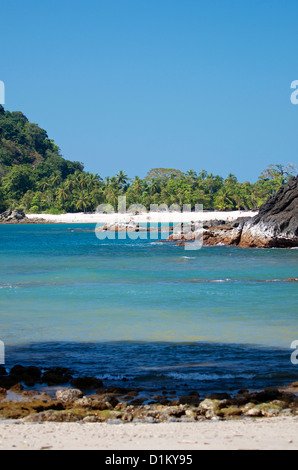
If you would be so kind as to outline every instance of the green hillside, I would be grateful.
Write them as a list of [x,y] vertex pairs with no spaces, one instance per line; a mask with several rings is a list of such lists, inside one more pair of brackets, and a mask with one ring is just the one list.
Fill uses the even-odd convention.
[[22,112],[9,112],[0,105],[0,212],[9,209],[20,208],[27,212],[43,212],[48,213],[94,211],[99,204],[108,203],[117,208],[118,196],[125,195],[127,199],[127,204],[141,204],[149,209],[151,204],[181,205],[186,204],[203,204],[204,210],[219,210],[254,209],[258,207],[296,172],[293,166],[272,165],[261,174],[257,182],[238,182],[237,178],[231,174],[226,178],[210,173],[202,169],[184,172],[175,169],[153,168],[143,180],[137,176],[130,180],[122,170],[115,176],[108,177],[103,181],[99,175],[86,172],[82,163],[63,159],[59,148],[38,125],[30,122]]

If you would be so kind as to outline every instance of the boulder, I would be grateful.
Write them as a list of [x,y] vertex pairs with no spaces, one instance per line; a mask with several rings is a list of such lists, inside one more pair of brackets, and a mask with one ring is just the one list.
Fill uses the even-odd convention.
[[207,398],[200,403],[198,407],[199,414],[203,415],[204,416],[208,419],[212,419],[212,418],[216,417],[219,410],[220,400],[212,400]]
[[16,210],[8,210],[0,214],[0,224],[32,224],[36,223],[39,224],[43,223],[47,223],[48,222],[43,219],[36,219],[28,218],[24,212],[25,211],[18,209],[14,209]]
[[18,221],[23,219],[26,217],[25,213],[21,210],[8,210],[0,214],[0,222],[5,223],[3,222],[10,223],[8,222],[13,223],[13,221]]
[[46,370],[43,374],[41,378],[41,382],[47,383],[50,386],[55,385],[59,385],[68,383],[72,378],[72,377],[69,370],[65,368],[60,367],[56,367],[56,368]]
[[56,398],[58,402],[63,403],[67,403],[74,402],[79,399],[81,399],[84,395],[82,391],[78,389],[66,388],[64,389],[60,389],[56,391]]
[[13,381],[17,382],[21,382],[26,383],[24,384],[28,386],[32,386],[37,382],[39,382],[41,376],[41,372],[40,369],[34,366],[25,367],[21,365],[15,365],[10,371],[9,375]]
[[89,377],[83,376],[85,377],[79,377],[72,380],[71,383],[72,386],[80,388],[84,390],[92,390],[97,389],[103,387],[103,383],[102,380],[93,377]]

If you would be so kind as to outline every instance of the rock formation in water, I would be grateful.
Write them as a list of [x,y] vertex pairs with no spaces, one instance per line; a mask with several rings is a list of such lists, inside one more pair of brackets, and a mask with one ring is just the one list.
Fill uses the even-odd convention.
[[27,224],[42,223],[46,223],[46,221],[42,219],[33,219],[26,217],[25,213],[21,210],[8,210],[0,214],[0,224]]
[[[282,187],[261,206],[257,215],[252,218],[240,218],[231,223],[220,221],[210,223],[203,223],[203,243],[206,245],[235,245],[243,247],[278,247],[285,248],[298,246],[298,176],[292,178],[286,185]],[[200,230],[190,231],[185,226],[183,231],[176,230],[168,239],[170,241],[178,241],[179,244],[197,239]]]
[[239,245],[245,247],[291,247],[298,246],[298,176],[292,178],[285,186],[280,188],[275,195],[269,198],[260,208],[258,215],[249,223],[244,224],[240,240]]

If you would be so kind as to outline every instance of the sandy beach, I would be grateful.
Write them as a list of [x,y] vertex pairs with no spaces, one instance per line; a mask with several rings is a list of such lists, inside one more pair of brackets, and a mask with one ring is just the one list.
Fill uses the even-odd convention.
[[166,223],[171,222],[175,223],[184,222],[198,221],[219,220],[232,221],[240,217],[254,217],[258,212],[246,211],[238,211],[222,212],[218,211],[202,212],[174,212],[166,211],[164,212],[152,212],[142,213],[135,215],[127,213],[123,214],[79,213],[69,213],[57,215],[47,214],[25,214],[30,219],[44,219],[53,223],[64,223],[79,224],[88,223],[101,224],[114,222],[115,220],[120,223],[132,221],[136,223],[159,223]]
[[0,421],[0,450],[37,450],[41,449],[56,450],[131,450],[136,452],[140,450],[250,450],[298,450],[298,417],[275,417],[277,418],[221,421],[208,421],[193,423],[166,423],[152,424],[134,423],[120,424],[94,423],[25,423],[21,421]]

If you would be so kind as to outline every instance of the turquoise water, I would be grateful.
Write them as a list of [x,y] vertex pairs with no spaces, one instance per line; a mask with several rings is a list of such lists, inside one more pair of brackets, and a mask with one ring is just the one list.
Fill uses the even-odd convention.
[[287,382],[298,378],[298,367],[291,364],[291,342],[298,339],[297,283],[285,280],[298,277],[298,250],[272,249],[243,249],[235,247],[204,247],[200,250],[189,251],[170,243],[145,240],[97,240],[93,225],[60,225],[38,225],[0,226],[0,307],[1,329],[0,338],[5,344],[6,364],[69,365],[78,373],[89,373],[110,381],[126,381],[149,388],[160,386],[189,387],[202,390],[229,389],[253,383],[258,385]]

